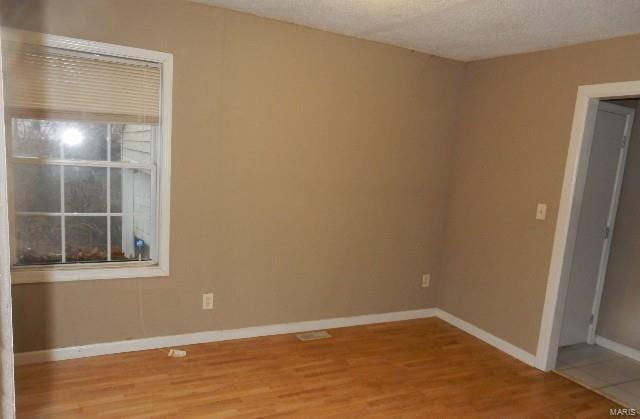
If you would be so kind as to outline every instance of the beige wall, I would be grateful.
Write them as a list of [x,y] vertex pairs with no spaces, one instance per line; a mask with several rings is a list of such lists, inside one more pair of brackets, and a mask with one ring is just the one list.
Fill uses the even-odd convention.
[[[134,338],[432,307],[439,276],[451,149],[462,64],[406,50],[176,0],[106,0],[2,1],[3,24],[50,33],[174,53],[174,76],[171,277],[166,279],[110,280],[14,286],[15,340],[17,352]],[[201,293],[215,292],[215,310],[201,311]],[[433,288],[419,287],[423,271],[434,274]]]
[[[441,290],[439,305],[444,309],[523,349],[535,354],[546,287],[555,224],[578,85],[640,79],[640,35],[552,50],[476,62],[468,65],[465,72],[459,130],[455,142],[443,264],[443,279],[446,285]],[[534,220],[537,202],[549,204],[547,220],[543,222]]]
[[639,186],[640,182],[640,104],[638,104],[630,141],[619,205],[616,217],[616,224],[612,238],[612,244],[598,322],[597,334],[604,337],[635,349],[640,350],[640,329],[638,319],[640,319],[640,254],[640,192]]

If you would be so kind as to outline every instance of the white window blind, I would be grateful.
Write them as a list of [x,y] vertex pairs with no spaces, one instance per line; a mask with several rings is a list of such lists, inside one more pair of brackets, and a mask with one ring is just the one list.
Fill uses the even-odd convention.
[[10,114],[24,118],[85,120],[125,123],[146,123],[155,124],[159,122],[160,106],[161,66],[157,63],[133,60],[14,41],[4,41],[2,46],[3,64],[5,71],[5,106]]

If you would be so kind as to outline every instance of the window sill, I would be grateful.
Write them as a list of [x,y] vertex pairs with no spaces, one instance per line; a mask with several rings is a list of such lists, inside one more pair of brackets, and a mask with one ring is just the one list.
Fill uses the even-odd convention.
[[165,269],[157,264],[149,265],[143,265],[137,264],[133,266],[125,266],[125,264],[119,264],[115,266],[103,267],[105,266],[61,267],[31,268],[20,268],[14,269],[11,273],[12,285],[22,284],[43,283],[78,281],[108,279],[133,278],[154,277],[167,277],[169,274],[168,269]]

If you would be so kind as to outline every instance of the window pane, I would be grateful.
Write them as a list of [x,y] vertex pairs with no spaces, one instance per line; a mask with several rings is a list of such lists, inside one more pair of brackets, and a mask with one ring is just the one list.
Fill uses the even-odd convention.
[[108,125],[103,123],[78,123],[60,122],[58,126],[58,135],[63,144],[64,159],[79,160],[96,160],[103,161],[107,160],[107,139]]
[[150,260],[150,251],[151,247],[149,243],[144,240],[134,235],[129,227],[129,234],[123,234],[123,217],[119,216],[111,216],[111,250],[112,260]]
[[112,135],[112,161],[122,161],[129,162],[148,163],[152,161],[153,125],[124,124],[117,126],[113,126],[112,133],[117,133]]
[[154,217],[154,211],[155,205],[152,199],[152,177],[149,171],[134,169],[122,169],[122,244],[124,253],[128,258],[138,260],[141,255],[141,260],[149,260],[155,236]]
[[110,170],[111,176],[110,183],[111,190],[110,192],[111,212],[122,212],[122,169],[112,168]]
[[56,122],[27,119],[13,119],[12,146],[13,155],[17,157],[60,158],[60,141],[56,133]]
[[[13,130],[13,155],[22,157],[63,158],[73,160],[92,160],[103,161],[107,160],[107,140],[108,124],[101,123],[55,121],[20,119],[15,119]],[[61,156],[60,144],[61,145],[65,156]]]
[[65,219],[66,241],[66,258],[68,262],[78,262],[101,261],[107,260],[107,217],[66,216]]
[[111,216],[111,256],[112,260],[127,260],[127,256],[125,254],[123,246],[122,225],[122,216]]
[[[138,241],[138,253],[143,249],[151,245],[153,238],[153,217],[152,208],[153,206],[151,192],[151,177],[149,172],[140,170],[134,170],[132,174],[133,178],[133,233],[135,240],[142,240],[144,244],[142,247]],[[143,258],[149,258],[148,252],[143,252]]]
[[65,212],[74,212],[81,213],[94,212],[103,213],[107,212],[107,168],[87,167],[65,166],[64,171],[64,178]]
[[111,132],[111,161],[117,162],[122,160],[122,138],[121,133],[123,125],[112,125]]
[[13,170],[15,205],[16,211],[23,212],[61,212],[60,166],[28,165],[15,165]]
[[59,263],[62,261],[61,252],[61,217],[57,216],[46,216],[18,215],[16,218],[15,228],[16,232],[16,265],[26,265]]

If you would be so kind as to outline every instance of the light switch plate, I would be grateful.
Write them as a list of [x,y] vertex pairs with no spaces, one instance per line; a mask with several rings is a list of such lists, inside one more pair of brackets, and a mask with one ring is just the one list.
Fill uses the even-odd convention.
[[539,220],[544,220],[546,219],[547,205],[543,203],[538,203],[536,211],[536,219]]

